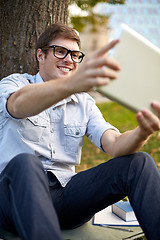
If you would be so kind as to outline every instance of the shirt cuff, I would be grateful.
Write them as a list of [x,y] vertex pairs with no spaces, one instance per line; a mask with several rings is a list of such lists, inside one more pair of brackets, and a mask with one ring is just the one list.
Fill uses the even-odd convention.
[[19,121],[20,119],[15,118],[8,112],[7,107],[7,100],[11,94],[15,92],[15,90],[11,92],[4,92],[0,98],[0,110],[5,118],[10,118],[14,120]]
[[107,123],[108,127],[102,130],[101,133],[100,139],[99,148],[102,152],[106,153],[102,147],[101,140],[102,136],[104,132],[110,130],[114,130],[119,133],[120,132],[117,128],[113,126],[109,123]]

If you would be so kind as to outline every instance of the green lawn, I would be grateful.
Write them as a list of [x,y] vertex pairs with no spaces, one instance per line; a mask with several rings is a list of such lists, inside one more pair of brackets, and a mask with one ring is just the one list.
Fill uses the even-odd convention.
[[[136,114],[124,107],[116,103],[112,102],[105,102],[107,103],[97,104],[103,115],[106,120],[116,127],[122,132],[135,128],[137,126],[136,115]],[[84,141],[84,145],[82,153],[82,160],[80,165],[76,167],[76,172],[90,168],[110,159],[112,157],[111,156],[102,152],[96,147],[85,137]],[[159,143],[160,139],[160,135],[157,131],[148,141],[145,145],[141,150],[142,150],[150,154],[154,159],[156,163],[158,168],[160,169],[160,147]]]

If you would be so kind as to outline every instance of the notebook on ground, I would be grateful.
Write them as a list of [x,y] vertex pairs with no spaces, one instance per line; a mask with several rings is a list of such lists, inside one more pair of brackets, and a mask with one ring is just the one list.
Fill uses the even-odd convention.
[[147,108],[153,111],[150,105],[153,100],[160,101],[160,48],[156,47],[150,42],[138,33],[125,24],[122,24],[121,29],[121,33],[119,38],[120,42],[112,51],[111,57],[115,58],[120,62],[121,70],[118,74],[118,79],[111,81],[110,85],[99,87],[98,86],[97,91],[103,94],[112,100],[116,101],[125,106],[136,112],[142,109]]
[[122,219],[116,215],[112,213],[112,207],[110,206],[106,208],[99,212],[94,215],[92,224],[95,225],[101,225],[118,226],[139,226],[139,222],[137,221],[129,221],[127,222]]

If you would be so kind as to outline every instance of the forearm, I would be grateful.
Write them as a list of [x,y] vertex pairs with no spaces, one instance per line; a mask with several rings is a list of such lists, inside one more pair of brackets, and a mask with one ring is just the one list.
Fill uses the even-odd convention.
[[61,100],[67,97],[73,93],[68,89],[67,91],[66,85],[67,83],[65,79],[59,79],[57,80],[52,80],[44,83],[38,84],[31,84],[26,86],[14,93],[10,96],[7,102],[7,108],[9,112],[13,117],[18,118],[24,118],[30,116],[32,116],[38,114],[51,106]]
[[134,153],[140,149],[148,138],[149,136],[149,135],[145,133],[143,135],[138,125],[138,127],[133,130],[129,131],[127,131],[121,134],[113,130],[109,130],[103,133],[105,134],[102,135],[101,142],[102,146],[105,152],[109,153],[111,156],[116,157],[130,154]]
[[[137,117],[138,127],[133,130],[125,132],[121,134],[120,134],[112,130],[109,130],[105,132],[102,136],[101,141],[103,149],[114,157],[119,156],[131,154],[139,150],[149,138],[155,131],[160,131],[160,122],[159,118],[150,111],[146,109],[143,110],[137,113]],[[155,102],[156,103],[152,103],[152,107],[157,111],[159,117],[160,115],[160,104]]]
[[136,129],[129,131],[126,132],[122,134],[117,138],[113,144],[112,149],[113,147],[112,153],[114,156],[114,157],[131,154],[137,152],[142,147],[149,137],[148,135],[142,135],[141,136],[139,127],[136,128]]

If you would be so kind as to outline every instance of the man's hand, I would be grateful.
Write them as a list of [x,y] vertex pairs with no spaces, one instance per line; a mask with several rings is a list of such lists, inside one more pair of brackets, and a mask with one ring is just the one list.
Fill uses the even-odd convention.
[[71,77],[68,82],[68,88],[72,90],[74,92],[72,93],[79,92],[84,92],[89,90],[93,87],[98,86],[105,85],[109,84],[110,80],[116,79],[117,77],[117,73],[120,69],[120,67],[117,61],[111,58],[109,58],[107,54],[109,50],[113,48],[116,44],[118,44],[119,40],[114,40],[108,44],[97,51],[85,59],[83,63],[80,66],[77,72],[74,73]]
[[141,136],[145,138],[149,137],[152,134],[156,131],[159,131],[160,129],[160,103],[156,102],[153,102],[151,105],[156,112],[157,112],[157,116],[150,111],[145,109],[137,113],[137,121],[139,125],[140,131]]

